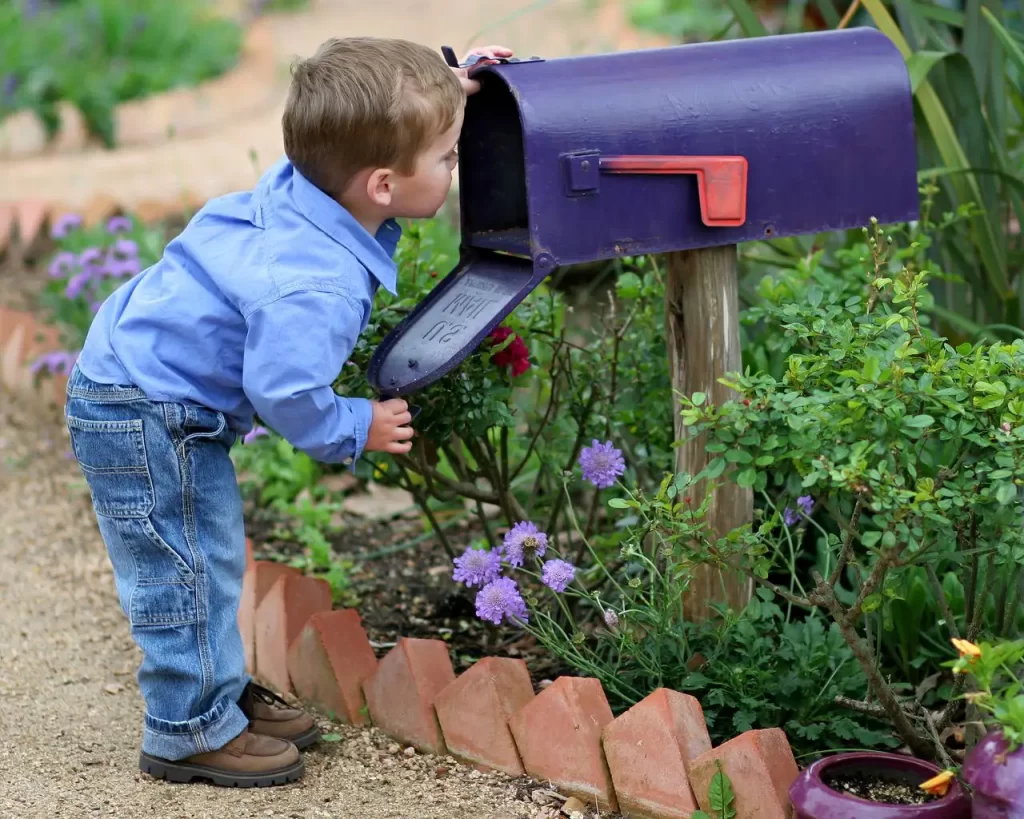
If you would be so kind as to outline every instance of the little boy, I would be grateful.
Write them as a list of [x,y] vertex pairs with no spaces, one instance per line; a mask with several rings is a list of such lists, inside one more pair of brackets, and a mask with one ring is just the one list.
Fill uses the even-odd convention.
[[[320,739],[313,719],[248,679],[237,618],[245,561],[242,503],[228,449],[252,427],[254,412],[298,448],[322,462],[351,464],[364,450],[403,453],[411,449],[411,416],[404,400],[372,401],[337,397],[331,387],[369,318],[377,286],[396,291],[396,268],[392,258],[400,233],[395,217],[432,217],[449,193],[466,98],[479,86],[428,48],[404,41],[354,37],[327,41],[312,58],[296,63],[283,119],[285,158],[267,172],[252,191],[212,199],[167,247],[162,260],[118,289],[99,310],[67,387],[66,419],[75,455],[89,485],[98,523],[112,562],[119,599],[144,658],[137,677],[146,706],[140,768],[178,783],[200,778],[225,786],[265,786],[297,780],[305,770],[298,751]],[[511,56],[509,49],[491,45],[470,52],[492,58]]]

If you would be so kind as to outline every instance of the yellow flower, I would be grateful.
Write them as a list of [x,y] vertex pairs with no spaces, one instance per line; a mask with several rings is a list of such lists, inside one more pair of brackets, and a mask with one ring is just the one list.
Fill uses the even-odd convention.
[[978,646],[971,642],[963,639],[953,638],[952,643],[962,657],[973,660],[982,657],[982,651]]
[[919,788],[928,793],[937,796],[945,796],[955,778],[955,774],[948,770],[940,773],[931,779],[921,784]]

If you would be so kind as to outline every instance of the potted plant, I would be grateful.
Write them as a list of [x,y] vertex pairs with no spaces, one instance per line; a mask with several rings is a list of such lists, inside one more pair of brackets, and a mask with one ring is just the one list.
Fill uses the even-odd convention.
[[966,790],[950,772],[943,771],[934,764],[912,757],[880,752],[855,752],[829,756],[814,763],[802,772],[790,788],[790,798],[794,807],[796,819],[968,819],[971,815],[971,800]]
[[968,674],[974,683],[974,689],[963,696],[980,710],[989,714],[989,733],[969,752],[963,767],[963,775],[974,791],[974,819],[1018,819],[1024,816],[1024,696],[1021,691],[1024,686],[1024,640],[976,645],[966,640],[953,640],[961,656],[952,666],[954,674]]

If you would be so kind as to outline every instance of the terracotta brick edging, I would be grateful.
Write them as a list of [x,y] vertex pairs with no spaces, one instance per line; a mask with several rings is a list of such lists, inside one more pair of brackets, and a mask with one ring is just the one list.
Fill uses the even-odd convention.
[[[732,779],[737,819],[791,819],[788,789],[799,772],[787,739],[781,729],[751,730],[713,749],[699,701],[687,694],[661,688],[619,716],[614,717],[599,679],[563,676],[536,695],[523,660],[488,656],[456,677],[445,641],[403,638],[378,661],[356,610],[325,611],[304,584],[317,582],[271,562],[249,561],[239,622],[273,628],[276,642],[267,655],[257,637],[252,671],[258,679],[283,682],[284,690],[347,725],[371,724],[394,739],[426,753],[447,754],[478,769],[530,777],[606,811],[617,809],[636,819],[687,819],[700,806],[707,808],[707,788],[719,766]],[[280,639],[289,634],[286,668],[281,667]]]
[[60,335],[57,328],[44,322],[31,313],[0,307],[0,387],[23,396],[35,398],[49,405],[63,406],[67,382],[67,376],[59,374],[49,375],[32,373],[32,364],[43,354],[60,349]]
[[[119,104],[114,110],[116,148],[130,148],[211,131],[262,110],[277,101],[276,64],[273,52],[270,25],[267,20],[257,19],[246,28],[237,65],[222,75],[190,88],[178,88],[159,94]],[[46,129],[33,111],[20,111],[5,118],[0,124],[0,178],[3,174],[2,163],[36,156],[80,153],[97,147],[97,140],[89,134],[81,113],[69,101],[58,103],[60,126],[52,139],[48,138]]]

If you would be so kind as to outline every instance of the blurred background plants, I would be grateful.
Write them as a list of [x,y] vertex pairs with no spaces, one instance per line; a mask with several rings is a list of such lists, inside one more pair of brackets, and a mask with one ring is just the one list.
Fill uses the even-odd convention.
[[214,14],[209,0],[2,0],[0,10],[0,120],[17,110],[30,109],[37,114],[52,136],[59,126],[58,102],[68,101],[81,111],[89,130],[111,148],[116,142],[114,109],[117,104],[176,88],[192,86],[222,74],[237,63],[242,48],[242,29],[236,22]]

